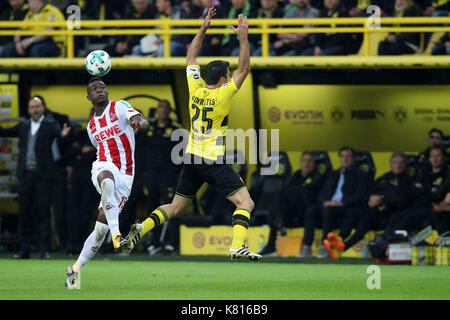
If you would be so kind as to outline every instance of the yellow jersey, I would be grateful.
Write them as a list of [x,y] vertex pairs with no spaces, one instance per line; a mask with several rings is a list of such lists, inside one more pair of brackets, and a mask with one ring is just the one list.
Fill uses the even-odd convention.
[[[29,10],[26,15],[24,21],[37,21],[41,22],[60,21],[65,21],[65,18],[62,12],[56,7],[49,4],[45,4],[39,12],[34,12]],[[56,43],[65,43],[66,36],[53,36],[53,41]],[[38,26],[29,27],[25,28],[27,30],[45,30],[45,27]],[[57,29],[59,28],[54,28]]]
[[217,157],[225,155],[225,145],[226,131],[228,127],[228,120],[231,104],[232,97],[237,93],[238,89],[233,80],[226,84],[214,89],[210,89],[206,87],[206,82],[201,78],[199,65],[189,65],[186,71],[190,98],[189,103],[189,110],[191,125],[189,140],[187,148],[187,152],[210,160],[217,160]]

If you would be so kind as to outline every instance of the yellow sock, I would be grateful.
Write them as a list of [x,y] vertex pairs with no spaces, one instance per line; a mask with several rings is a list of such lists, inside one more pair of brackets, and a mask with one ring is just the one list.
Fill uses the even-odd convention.
[[250,216],[250,212],[244,209],[236,209],[233,214],[232,219],[233,234],[233,238],[231,248],[236,249],[242,247],[247,236],[247,232],[249,225]]
[[166,213],[163,209],[159,208],[157,208],[157,209],[153,211],[147,219],[142,223],[144,227],[144,228],[141,234],[142,237],[147,233],[152,230],[155,226],[160,225],[167,221],[168,217]]
[[79,273],[80,271],[80,269],[76,263],[75,264],[74,263],[72,267],[73,271],[74,271]]

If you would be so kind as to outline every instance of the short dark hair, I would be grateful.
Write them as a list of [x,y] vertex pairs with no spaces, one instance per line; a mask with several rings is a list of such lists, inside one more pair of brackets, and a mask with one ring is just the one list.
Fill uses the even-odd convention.
[[342,151],[351,151],[353,157],[355,157],[355,151],[352,147],[348,146],[344,146],[340,148],[338,152],[339,156],[340,155]]
[[301,158],[305,155],[310,155],[315,161],[313,153],[310,151],[304,151],[303,153],[302,151]]
[[446,152],[445,147],[441,145],[436,144],[432,145],[429,149],[429,153],[430,155],[432,150],[436,150],[437,149],[441,151],[443,156],[445,156]]
[[207,85],[213,85],[218,83],[221,77],[226,77],[227,75],[228,70],[229,66],[229,62],[221,60],[216,60],[209,62],[206,67],[205,80]]
[[391,155],[390,160],[391,160],[396,157],[402,157],[405,162],[406,160],[406,156],[403,152],[399,151],[395,152]]
[[434,133],[438,133],[441,137],[442,140],[444,135],[443,133],[440,129],[436,128],[432,128],[429,132],[428,134],[429,138],[431,134]]
[[160,102],[164,102],[171,111],[172,109],[172,107],[170,102],[166,99],[160,99],[158,104],[158,106]]
[[88,86],[92,83],[98,81],[104,82],[103,81],[100,77],[94,77],[90,79],[87,85]]

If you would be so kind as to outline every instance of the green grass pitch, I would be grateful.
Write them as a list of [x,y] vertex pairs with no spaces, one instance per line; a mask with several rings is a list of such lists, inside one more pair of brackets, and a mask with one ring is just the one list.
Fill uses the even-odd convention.
[[69,290],[65,288],[65,268],[75,260],[62,258],[45,261],[34,259],[18,261],[3,257],[0,261],[0,300],[78,299],[89,300],[131,299],[160,300],[275,300],[382,299],[435,299],[450,300],[450,267],[436,266],[402,266],[380,265],[381,288],[369,290],[366,284],[368,278],[367,267],[372,263],[367,259],[365,264],[348,264],[342,258],[337,265],[331,262],[317,263],[313,260],[309,263],[298,263],[298,259],[266,259],[259,263],[253,263],[245,261],[231,262],[225,257],[217,257],[213,259],[180,257],[174,258],[156,259],[143,256],[139,259],[109,257],[107,255],[98,257],[85,266],[82,273],[81,290]]

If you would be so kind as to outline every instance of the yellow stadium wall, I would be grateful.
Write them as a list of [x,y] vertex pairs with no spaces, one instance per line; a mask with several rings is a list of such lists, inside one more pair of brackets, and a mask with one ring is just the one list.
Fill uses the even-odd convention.
[[[228,250],[231,245],[232,237],[232,226],[213,226],[205,228],[193,227],[189,227],[182,225],[180,228],[180,254],[185,255],[228,255]],[[304,232],[304,228],[289,228],[285,236],[278,235],[276,242],[277,255],[284,257],[295,257],[299,252],[302,244]],[[258,252],[267,244],[269,236],[270,227],[250,227],[248,230],[248,235],[245,243],[251,251]],[[362,240],[344,252],[342,257],[353,258],[363,258],[370,257],[370,252],[366,249],[369,242],[373,240],[376,234],[382,233],[382,231],[369,231]],[[312,255],[316,256],[321,245],[322,230],[316,228],[313,243],[311,247]],[[425,239],[428,243],[434,243],[438,237],[437,231],[433,230],[432,234]],[[338,233],[338,230],[333,231]]]
[[428,130],[434,127],[440,128],[448,135],[450,120],[450,85],[284,85],[280,85],[275,88],[258,87],[261,127],[269,129],[280,129],[280,151],[314,150],[337,151],[342,145],[349,145],[360,151],[382,152],[404,151],[416,153],[426,148]]

